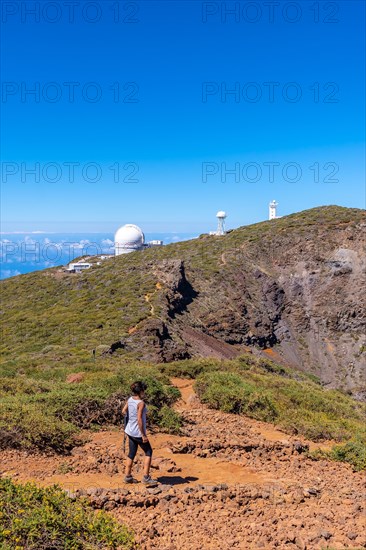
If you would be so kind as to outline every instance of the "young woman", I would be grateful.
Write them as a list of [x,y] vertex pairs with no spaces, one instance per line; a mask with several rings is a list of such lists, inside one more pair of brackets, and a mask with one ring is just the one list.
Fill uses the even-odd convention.
[[144,473],[142,481],[146,486],[156,486],[158,482],[150,477],[150,470],[152,455],[152,448],[146,433],[146,415],[147,409],[143,400],[147,386],[144,382],[138,381],[131,385],[131,390],[132,396],[129,398],[122,411],[125,416],[128,412],[128,421],[125,427],[125,433],[127,434],[129,442],[129,452],[126,460],[125,483],[136,483],[137,481],[131,474],[133,463],[138,447],[141,447],[145,454],[143,471]]

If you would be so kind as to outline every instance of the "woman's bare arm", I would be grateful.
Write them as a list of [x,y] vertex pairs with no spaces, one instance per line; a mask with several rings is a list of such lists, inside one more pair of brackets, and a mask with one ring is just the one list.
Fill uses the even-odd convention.
[[128,410],[128,404],[126,401],[126,403],[122,409],[122,414],[126,414]]
[[138,420],[138,425],[142,435],[142,440],[143,438],[144,442],[148,439],[145,430],[144,432],[143,419],[142,417],[145,404],[143,401],[138,404],[137,418]]

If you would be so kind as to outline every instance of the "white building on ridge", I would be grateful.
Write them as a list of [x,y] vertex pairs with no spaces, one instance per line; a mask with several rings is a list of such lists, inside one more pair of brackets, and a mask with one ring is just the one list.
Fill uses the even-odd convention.
[[132,252],[155,246],[162,246],[164,241],[156,240],[145,243],[145,237],[143,232],[139,226],[132,224],[126,224],[118,229],[115,234],[114,242],[115,248],[115,255],[117,256],[122,254],[126,254]]
[[277,209],[278,203],[275,201],[277,200],[272,200],[269,204],[269,220],[277,219],[281,217],[282,216],[277,216]]
[[66,271],[70,272],[79,273],[87,269],[90,269],[92,265],[91,263],[80,260],[80,261],[72,263],[71,262],[66,270]]

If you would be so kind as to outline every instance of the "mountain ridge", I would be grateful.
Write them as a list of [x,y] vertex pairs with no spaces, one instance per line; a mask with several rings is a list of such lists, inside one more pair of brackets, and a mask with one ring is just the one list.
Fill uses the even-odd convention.
[[103,261],[82,274],[64,274],[57,267],[2,281],[2,345],[6,364],[11,365],[15,358],[18,365],[52,363],[56,352],[57,361],[94,354],[98,357],[107,354],[119,361],[131,356],[145,361],[166,362],[193,357],[231,358],[250,351],[314,374],[327,386],[340,388],[362,399],[366,394],[366,383],[362,365],[365,357],[365,301],[363,289],[366,271],[364,256],[366,214],[364,210],[325,206],[229,231],[224,237],[202,235],[198,238]]

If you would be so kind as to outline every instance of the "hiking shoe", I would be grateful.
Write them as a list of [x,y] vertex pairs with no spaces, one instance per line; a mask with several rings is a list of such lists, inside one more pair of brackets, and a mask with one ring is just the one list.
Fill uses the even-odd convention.
[[147,486],[150,487],[155,487],[158,485],[158,481],[153,479],[149,476],[148,477],[144,476],[142,480],[142,483]]
[[132,484],[137,483],[138,483],[138,479],[137,481],[132,475],[130,476],[125,476],[124,481],[126,483]]

